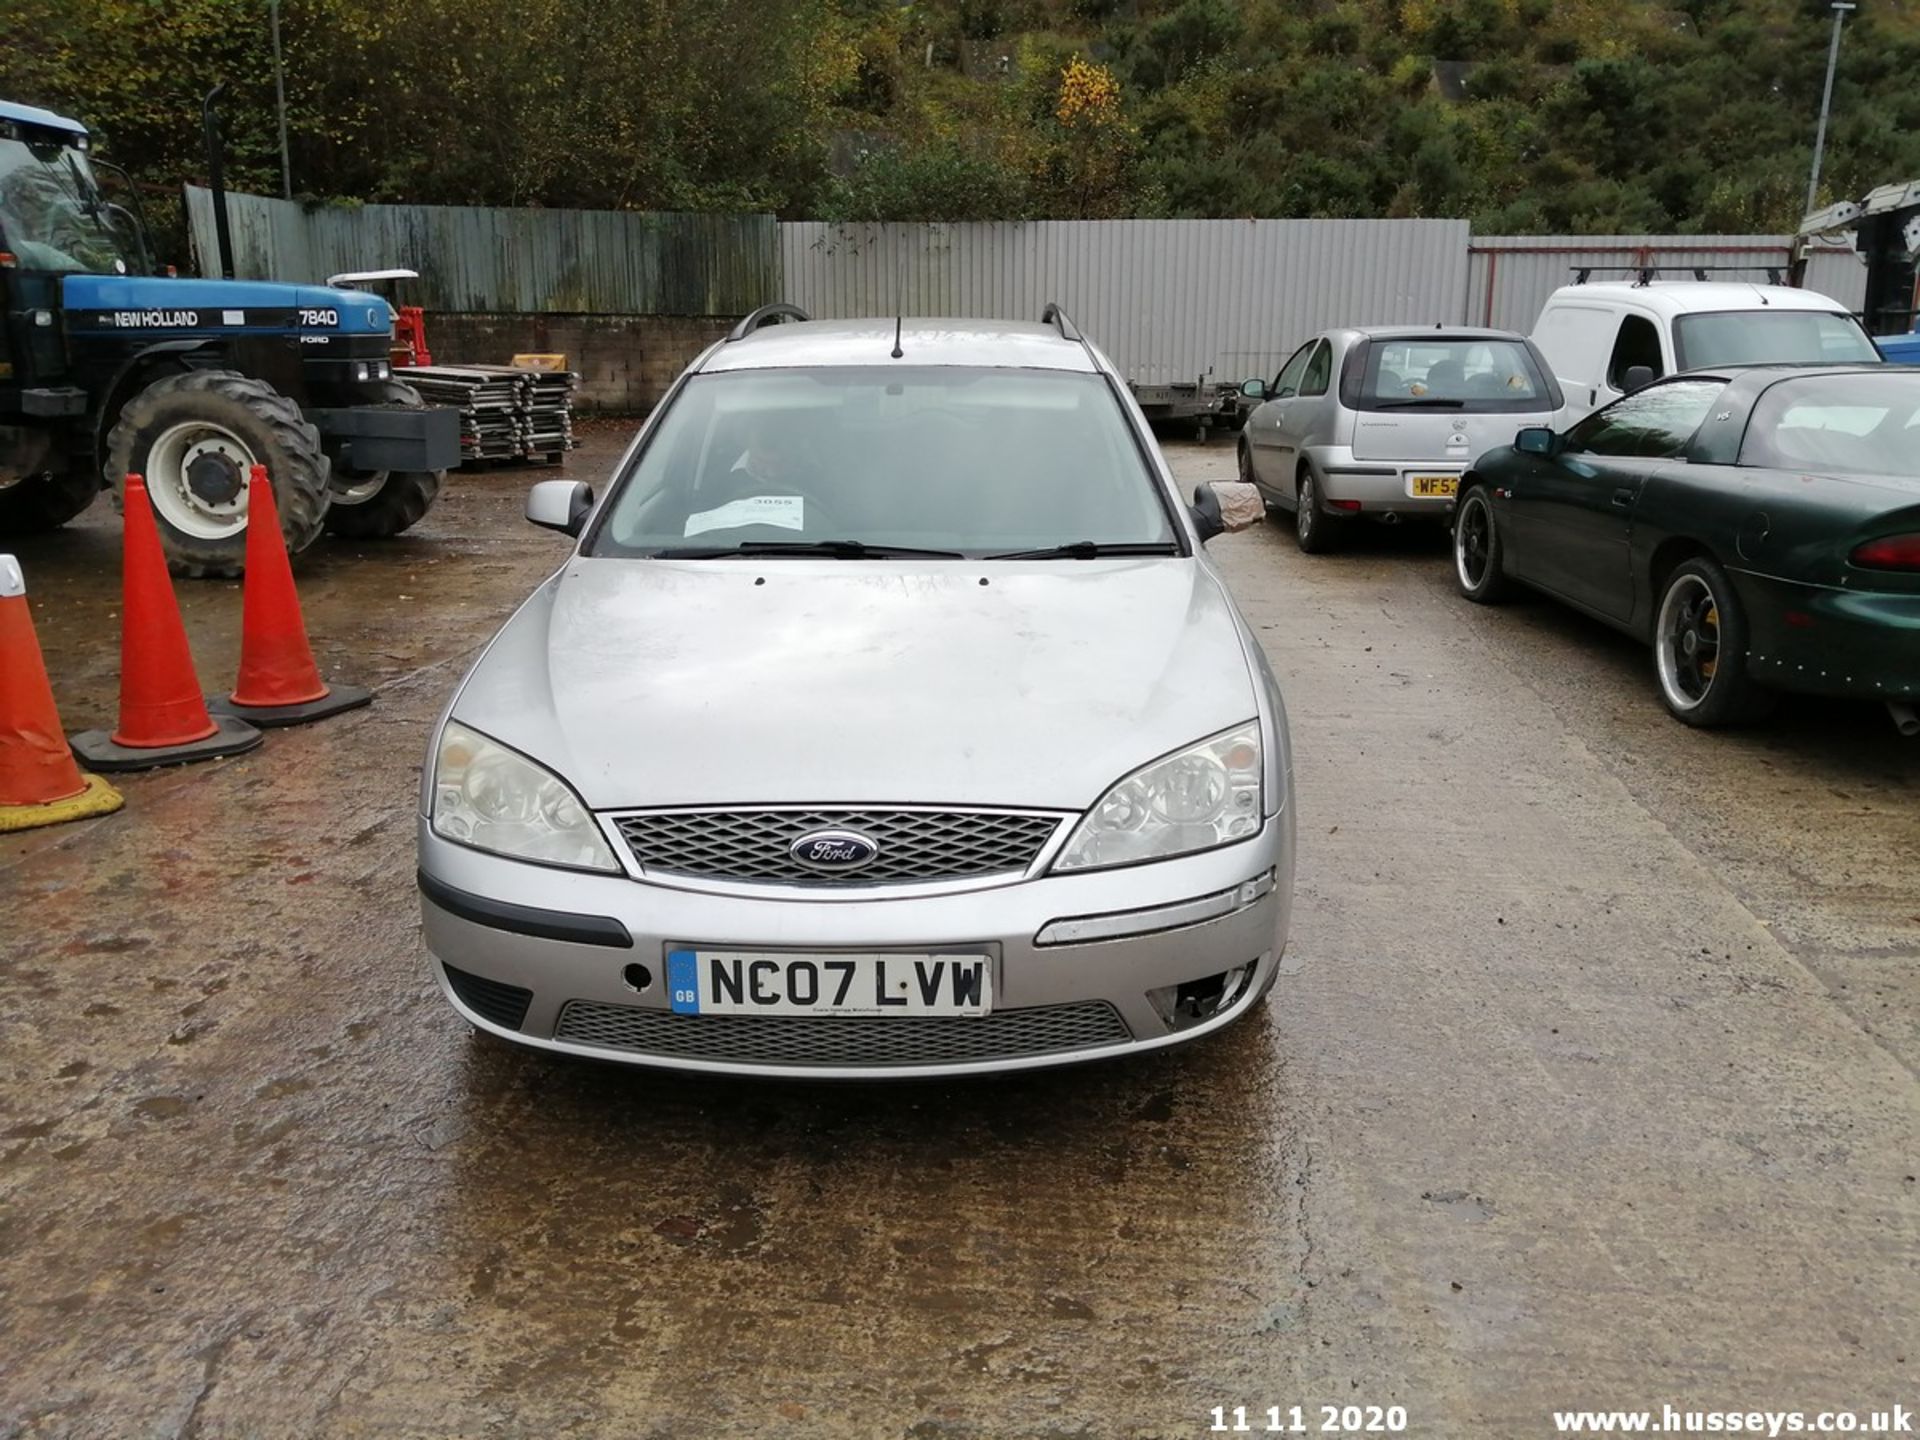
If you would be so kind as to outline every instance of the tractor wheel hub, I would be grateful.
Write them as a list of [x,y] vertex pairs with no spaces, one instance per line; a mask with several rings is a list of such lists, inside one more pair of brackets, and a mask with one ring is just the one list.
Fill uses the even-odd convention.
[[187,486],[196,498],[209,506],[225,506],[233,503],[241,493],[245,483],[245,476],[240,465],[230,456],[217,449],[203,448],[187,463],[185,475]]

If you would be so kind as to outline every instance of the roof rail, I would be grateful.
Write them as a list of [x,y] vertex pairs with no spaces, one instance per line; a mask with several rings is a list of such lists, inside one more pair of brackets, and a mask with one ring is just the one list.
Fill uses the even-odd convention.
[[1084,337],[1058,302],[1048,302],[1043,311],[1040,324],[1051,325],[1058,330],[1064,340],[1084,343]]
[[785,302],[776,302],[758,307],[739,321],[728,333],[725,338],[727,342],[734,342],[745,338],[770,320],[788,319],[805,322],[811,319],[808,313],[796,305]]

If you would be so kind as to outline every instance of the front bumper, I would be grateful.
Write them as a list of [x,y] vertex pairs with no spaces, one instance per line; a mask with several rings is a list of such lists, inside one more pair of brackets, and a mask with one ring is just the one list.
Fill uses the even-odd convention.
[[1784,691],[1834,696],[1910,700],[1920,695],[1920,594],[1845,590],[1807,585],[1738,570],[1735,581],[1745,603],[1751,636],[1746,670],[1755,681]]
[[[798,1078],[867,1079],[960,1075],[1045,1067],[1163,1048],[1219,1029],[1252,1007],[1273,983],[1287,938],[1292,898],[1293,830],[1290,812],[1281,811],[1252,839],[1193,856],[1103,872],[1048,876],[987,889],[899,898],[768,899],[706,892],[515,862],[449,843],[418,821],[424,940],[448,1003],[478,1029],[542,1050],[685,1071]],[[666,952],[687,946],[821,952],[968,950],[993,956],[993,1033],[1009,1036],[1002,1053],[976,1053],[980,1020],[948,1019],[929,1035],[928,1058],[902,1054],[901,1029],[879,1032],[868,1059],[847,1060],[849,1028],[912,1025],[911,1018],[795,1018],[750,1059],[737,1041],[742,1025],[767,1027],[762,1017],[675,1016],[666,993]],[[1176,987],[1239,971],[1218,1008],[1198,1018],[1168,1014]],[[835,1027],[830,1059],[818,1060],[808,1051],[804,1027]],[[1118,915],[1136,915],[1149,932],[1112,936]],[[1271,888],[1243,904],[1241,887],[1272,874]],[[1055,936],[1099,933],[1101,938],[1040,944],[1049,925]],[[633,988],[635,965],[650,972],[651,984]],[[490,996],[511,994],[510,1009],[489,1003]],[[568,936],[569,922],[585,922],[586,931]],[[1064,930],[1059,921],[1092,922]]]

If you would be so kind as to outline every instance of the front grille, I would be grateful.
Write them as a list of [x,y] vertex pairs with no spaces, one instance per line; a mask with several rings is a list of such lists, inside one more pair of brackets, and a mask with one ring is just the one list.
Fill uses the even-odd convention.
[[466,972],[442,963],[453,992],[469,1009],[504,1028],[517,1030],[521,1027],[532,998],[532,990],[492,980]]
[[[618,817],[616,823],[640,865],[650,871],[725,881],[786,883],[815,886],[842,886],[943,881],[1026,871],[1061,822],[1059,816],[1000,812],[880,809],[762,810],[652,812]],[[788,854],[791,843],[811,830],[848,829],[869,837],[877,847],[876,858],[863,867],[843,873],[816,870],[800,864]]]
[[556,1039],[661,1057],[750,1064],[831,1067],[938,1065],[1058,1054],[1131,1041],[1131,1033],[1114,1006],[1100,1000],[1000,1011],[977,1017],[930,1016],[836,1017],[699,1016],[579,1000],[565,1004],[556,1031]]

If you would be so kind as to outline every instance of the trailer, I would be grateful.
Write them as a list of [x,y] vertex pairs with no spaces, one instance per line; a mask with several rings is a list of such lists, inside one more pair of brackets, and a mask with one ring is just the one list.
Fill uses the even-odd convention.
[[1237,386],[1219,385],[1202,375],[1193,381],[1162,384],[1143,384],[1129,380],[1128,387],[1148,421],[1156,425],[1189,422],[1194,425],[1198,440],[1204,444],[1215,426],[1230,430],[1238,429],[1244,418]]

